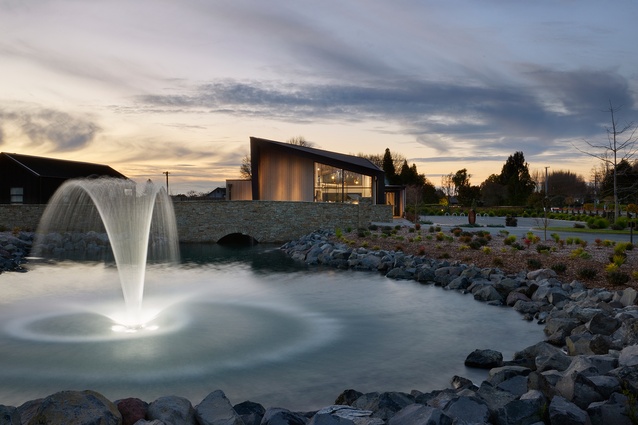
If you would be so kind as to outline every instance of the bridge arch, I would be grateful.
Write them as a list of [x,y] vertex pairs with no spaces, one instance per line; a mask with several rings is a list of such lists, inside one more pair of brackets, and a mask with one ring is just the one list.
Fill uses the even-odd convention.
[[233,232],[235,233],[230,233],[220,238],[217,243],[221,245],[250,246],[255,245],[259,243],[253,236],[243,233],[237,232]]

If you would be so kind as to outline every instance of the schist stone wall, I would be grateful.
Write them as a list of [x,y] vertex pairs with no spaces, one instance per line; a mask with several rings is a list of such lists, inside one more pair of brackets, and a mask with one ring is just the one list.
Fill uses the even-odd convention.
[[[179,201],[174,204],[180,242],[216,242],[224,236],[234,233],[239,233],[251,236],[261,243],[283,243],[300,237],[318,229],[353,228],[366,227],[372,222],[392,222],[392,206],[380,205],[271,201]],[[19,229],[34,232],[46,205],[12,205],[0,204],[0,229],[5,230]]]

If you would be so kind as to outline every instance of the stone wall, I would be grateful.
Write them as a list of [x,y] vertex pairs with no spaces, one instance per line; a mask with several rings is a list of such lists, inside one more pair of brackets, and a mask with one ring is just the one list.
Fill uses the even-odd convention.
[[[263,201],[187,201],[174,203],[180,242],[216,242],[222,237],[232,233],[248,234],[261,243],[281,243],[292,240],[319,229],[351,228],[366,227],[372,222],[392,222],[392,207],[387,205],[377,205],[301,202]],[[11,230],[18,228],[25,230],[35,230],[45,207],[44,205],[12,205],[0,204],[0,229]]]

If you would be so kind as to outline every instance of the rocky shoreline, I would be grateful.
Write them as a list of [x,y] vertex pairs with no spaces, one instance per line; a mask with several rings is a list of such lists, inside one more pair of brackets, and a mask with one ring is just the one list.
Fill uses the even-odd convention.
[[[546,340],[516,352],[511,360],[504,360],[501,353],[487,349],[478,349],[467,355],[466,366],[489,369],[489,377],[478,385],[462,377],[451,377],[451,388],[428,392],[378,392],[363,394],[351,388],[336,397],[335,404],[314,412],[294,412],[278,407],[267,408],[248,401],[233,406],[221,390],[214,391],[194,407],[189,400],[176,396],[162,397],[150,403],[134,398],[112,402],[92,391],[63,391],[42,399],[30,401],[18,407],[0,406],[0,423],[15,424],[59,423],[144,424],[353,424],[360,425],[433,424],[630,424],[638,422],[638,293],[630,288],[622,290],[589,289],[579,282],[561,283],[553,270],[544,269],[507,275],[497,268],[481,268],[456,262],[406,255],[399,251],[376,251],[331,241],[329,232],[319,231],[283,245],[281,249],[294,259],[309,264],[382,273],[389,278],[411,280],[465,293],[479,301],[512,307],[528,320],[534,320],[544,327]],[[21,258],[16,244],[12,238],[14,260]],[[0,256],[9,251],[0,237]]]

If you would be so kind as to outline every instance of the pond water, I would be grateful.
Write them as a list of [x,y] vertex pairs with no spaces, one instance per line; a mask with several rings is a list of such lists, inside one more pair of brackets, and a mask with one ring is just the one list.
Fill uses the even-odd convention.
[[543,340],[542,327],[523,320],[519,314],[508,308],[488,306],[466,295],[408,281],[394,281],[374,273],[309,268],[291,261],[275,248],[227,249],[214,245],[188,245],[182,247],[183,265],[171,268],[150,265],[147,275],[143,309],[153,318],[140,332],[122,332],[114,321],[124,304],[114,265],[64,262],[52,265],[31,265],[28,274],[7,273],[0,275],[0,404],[15,405],[65,389],[93,389],[112,400],[135,396],[149,402],[162,395],[180,395],[197,404],[210,392],[221,388],[233,403],[251,400],[269,407],[309,410],[332,404],[341,391],[351,388],[364,392],[446,389],[454,375],[466,376],[478,383],[486,377],[485,371],[466,368],[463,363],[467,355],[478,347],[499,350],[509,360],[514,352]]

